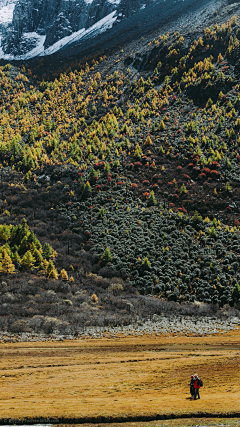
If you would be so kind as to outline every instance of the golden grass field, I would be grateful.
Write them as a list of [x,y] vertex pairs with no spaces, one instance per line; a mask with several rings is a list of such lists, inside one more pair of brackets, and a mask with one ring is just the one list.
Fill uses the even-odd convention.
[[[225,415],[233,416],[240,413],[240,358],[240,331],[235,331],[227,334],[210,337],[193,337],[181,336],[121,338],[117,339],[82,340],[58,342],[20,343],[0,343],[0,419],[12,419],[47,418],[85,420],[110,419],[114,421],[125,418],[144,417],[170,416],[210,416]],[[203,380],[204,386],[201,390],[201,400],[193,401],[189,400],[189,390],[188,383],[191,374],[196,372]],[[164,425],[159,421],[151,427]],[[137,426],[133,422],[127,425]]]

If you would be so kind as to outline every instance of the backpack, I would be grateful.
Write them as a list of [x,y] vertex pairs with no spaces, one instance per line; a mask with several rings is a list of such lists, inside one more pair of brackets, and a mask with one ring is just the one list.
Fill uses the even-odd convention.
[[203,385],[203,382],[200,378],[199,383],[200,387],[204,386]]

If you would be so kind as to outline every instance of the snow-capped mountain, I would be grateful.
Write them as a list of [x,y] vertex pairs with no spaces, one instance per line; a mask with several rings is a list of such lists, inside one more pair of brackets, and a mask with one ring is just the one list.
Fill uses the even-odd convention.
[[0,0],[0,5],[2,13],[0,16],[0,25],[4,22],[9,25],[3,31],[2,35],[0,56],[9,59],[15,57],[15,59],[27,59],[39,55],[46,55],[54,53],[67,44],[72,43],[73,41],[88,37],[92,37],[104,32],[115,24],[144,8],[148,4],[154,0],[19,0],[14,2],[14,0]]
[[51,55],[57,53],[67,56],[82,53],[89,54],[90,51],[94,53],[125,42],[142,36],[155,29],[162,31],[164,29],[168,32],[169,28],[177,30],[201,28],[203,24],[216,23],[216,11],[229,6],[234,12],[234,7],[240,0],[0,0],[0,58],[9,59],[24,60],[39,56]]

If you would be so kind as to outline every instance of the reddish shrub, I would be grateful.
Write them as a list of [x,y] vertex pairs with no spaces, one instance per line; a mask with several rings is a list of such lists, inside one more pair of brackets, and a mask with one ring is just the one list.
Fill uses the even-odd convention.
[[105,167],[105,162],[104,161],[100,161],[100,162],[95,163],[95,168],[99,168],[100,169]]
[[208,174],[210,174],[211,170],[210,172],[210,169],[205,167],[203,170],[203,173]]
[[140,162],[135,162],[134,166],[136,167],[134,168],[138,168],[142,167],[142,163]]
[[185,174],[183,174],[183,178],[187,179],[187,180],[191,179],[189,175]]
[[219,167],[219,163],[217,161],[213,161],[210,166],[214,168],[218,168]]
[[148,180],[144,180],[143,183],[145,185],[149,185],[149,181]]
[[216,170],[212,170],[211,173],[211,175],[219,175],[219,172]]
[[153,188],[159,187],[158,186],[158,184],[156,182],[154,185],[153,183]]
[[120,181],[115,184],[117,185],[123,185],[125,184],[121,181]]
[[199,179],[206,179],[206,174],[204,173],[200,173],[199,175]]
[[97,190],[101,190],[102,188],[102,186],[100,185],[98,185],[94,188]]
[[138,185],[136,183],[132,183],[131,186],[133,188],[138,188]]
[[173,208],[175,206],[174,203],[169,203],[169,208]]
[[175,200],[179,199],[179,196],[177,194],[173,194],[173,196],[172,196]]
[[194,164],[193,163],[189,163],[188,166],[188,168],[193,168]]
[[147,198],[150,196],[150,193],[148,192],[146,192],[142,195]]
[[182,212],[186,214],[187,214],[187,210],[183,207],[179,208],[178,207],[178,211]]
[[182,168],[179,164],[179,166],[177,166],[177,170],[179,173],[182,169]]

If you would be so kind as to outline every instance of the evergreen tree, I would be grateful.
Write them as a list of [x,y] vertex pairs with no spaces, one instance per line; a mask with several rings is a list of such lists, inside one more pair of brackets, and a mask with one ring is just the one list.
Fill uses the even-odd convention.
[[48,243],[45,243],[43,249],[43,253],[42,251],[43,258],[49,260],[53,252],[52,248],[51,247]]
[[58,279],[58,274],[56,269],[55,269],[51,270],[51,271],[48,277],[56,280]]
[[150,193],[150,194],[147,201],[148,206],[152,206],[156,204],[157,203],[154,193],[153,189]]
[[21,261],[21,265],[24,270],[27,270],[33,267],[36,260],[35,259],[33,255],[30,250],[28,250],[23,257]]
[[110,165],[107,163],[106,163],[104,168],[103,175],[106,176],[110,173]]
[[41,244],[37,238],[34,232],[32,231],[31,230],[27,238],[29,245],[33,245],[34,244],[37,249],[40,249],[41,248]]
[[148,268],[150,265],[151,267],[151,264],[147,257],[146,256],[142,263],[142,266],[144,270]]
[[95,182],[97,179],[98,175],[97,171],[93,168],[92,168],[88,176],[88,181],[91,183]]
[[43,257],[40,251],[35,247],[33,251],[33,255],[35,259],[37,264],[39,264],[43,261]]
[[12,237],[12,245],[15,245],[19,246],[24,236],[28,236],[29,232],[29,230],[26,219],[22,219],[21,224],[14,229],[16,230],[13,230]]
[[7,226],[6,224],[0,226],[0,239],[5,241],[6,242],[10,239],[11,235],[11,226]]
[[13,256],[12,260],[15,265],[17,264],[21,264],[21,259],[17,251],[16,250],[13,254]]
[[50,260],[47,267],[45,271],[46,276],[50,278],[58,278],[58,275],[52,260]]
[[112,261],[112,257],[113,258],[109,248],[108,246],[104,251],[102,256],[101,258],[104,264],[108,264],[107,263]]
[[19,244],[19,248],[18,250],[21,255],[22,255],[27,252],[30,248],[30,245],[28,241],[28,237],[25,235],[21,241],[20,246]]
[[5,248],[4,248],[2,252],[2,257],[0,265],[0,273],[5,274],[13,274],[15,271],[15,267],[13,263],[12,262],[11,258],[8,254]]

